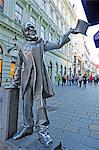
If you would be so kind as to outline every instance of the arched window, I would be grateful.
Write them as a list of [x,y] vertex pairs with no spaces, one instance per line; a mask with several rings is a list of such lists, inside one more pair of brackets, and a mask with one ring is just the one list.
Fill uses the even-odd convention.
[[3,54],[3,50],[1,46],[0,47],[0,54]]

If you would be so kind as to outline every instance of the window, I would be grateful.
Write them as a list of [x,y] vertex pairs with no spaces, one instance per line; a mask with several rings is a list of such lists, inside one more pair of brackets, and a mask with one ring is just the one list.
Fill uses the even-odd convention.
[[59,18],[57,14],[56,16],[56,21],[57,27],[59,24]]
[[22,7],[18,4],[16,3],[15,8],[15,18],[16,22],[20,23],[21,25],[22,17],[23,10]]
[[35,18],[31,16],[30,19],[30,20],[33,24],[35,28],[36,26],[36,19]]
[[43,26],[41,26],[41,38],[44,39],[45,39],[45,27]]
[[4,12],[3,11],[4,7],[4,0],[0,0],[0,11]]
[[51,19],[55,18],[54,17],[54,11],[52,7],[50,7],[50,11]]
[[46,9],[46,0],[42,0],[42,7],[45,12]]
[[49,41],[52,41],[52,34],[53,33],[49,32]]
[[63,33],[63,22],[61,20],[61,29]]

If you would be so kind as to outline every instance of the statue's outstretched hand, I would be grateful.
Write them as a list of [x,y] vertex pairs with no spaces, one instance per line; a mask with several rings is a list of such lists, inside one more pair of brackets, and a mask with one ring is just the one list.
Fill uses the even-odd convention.
[[68,28],[66,31],[65,35],[68,36],[70,36],[68,35],[72,33],[75,34],[75,32],[73,28]]
[[75,29],[71,28],[70,29],[70,33],[74,34],[78,34],[78,33]]
[[74,29],[72,28],[70,28],[70,33],[74,33]]

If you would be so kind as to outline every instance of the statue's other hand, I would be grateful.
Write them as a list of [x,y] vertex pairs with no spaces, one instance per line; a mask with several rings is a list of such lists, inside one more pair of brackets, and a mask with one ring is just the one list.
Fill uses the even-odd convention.
[[11,89],[18,88],[18,87],[12,84],[10,85],[5,87],[5,89]]

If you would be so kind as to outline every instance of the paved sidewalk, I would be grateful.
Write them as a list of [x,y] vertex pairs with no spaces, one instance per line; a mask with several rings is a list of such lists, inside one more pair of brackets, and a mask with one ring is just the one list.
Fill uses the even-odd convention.
[[[36,139],[38,138],[36,132],[33,133],[33,135],[24,138],[17,141],[12,141],[11,139],[6,143],[8,147],[6,149],[6,145],[2,146],[2,144],[0,144],[0,150],[54,150],[54,149],[60,142],[61,141],[64,148],[68,150],[99,150],[99,86],[89,85],[86,89],[84,88],[80,88],[76,85],[72,86],[59,86],[55,85],[54,87],[56,95],[56,96],[47,100],[47,105],[49,118],[50,122],[49,131],[53,139],[53,144],[48,148],[39,143],[40,142]],[[22,108],[20,107],[19,110],[19,127],[22,123]],[[22,101],[20,101],[20,105],[21,106]]]

